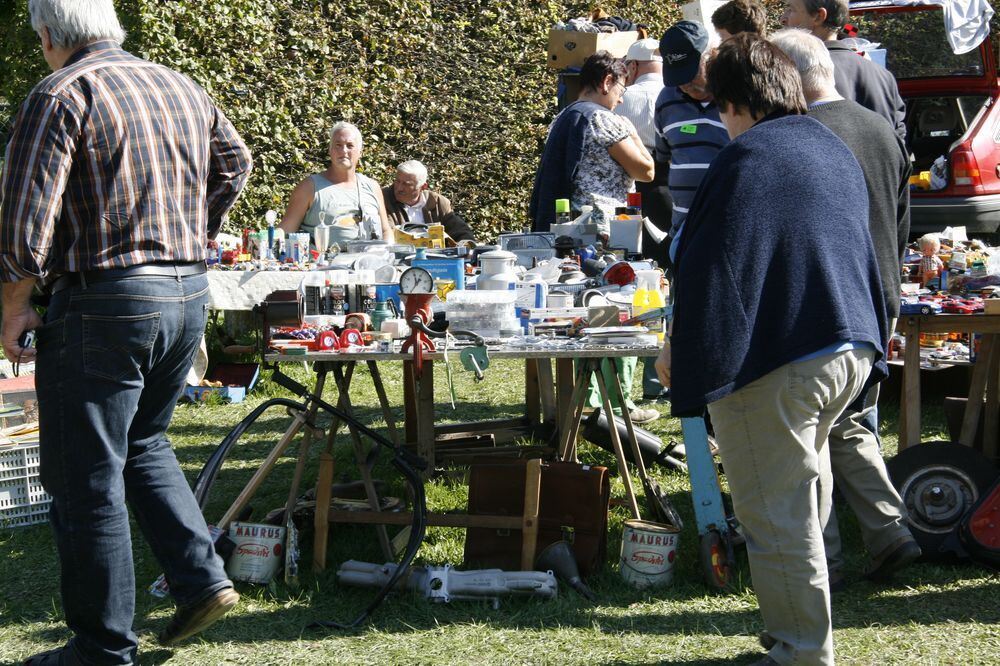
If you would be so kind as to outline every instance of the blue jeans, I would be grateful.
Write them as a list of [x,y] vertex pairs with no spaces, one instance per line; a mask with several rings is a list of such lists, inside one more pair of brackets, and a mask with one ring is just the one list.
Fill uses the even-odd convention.
[[643,374],[642,378],[643,396],[651,398],[659,396],[662,392],[664,388],[655,369],[655,362],[657,357],[643,357]]
[[135,588],[129,520],[126,501],[161,567],[177,604],[190,604],[230,585],[221,559],[217,556],[204,519],[165,435],[206,322],[208,281],[203,274],[184,277],[132,277],[64,289],[53,296],[44,325],[37,330],[36,392],[39,400],[41,481],[53,499],[50,516],[60,557],[62,601],[67,624],[75,634],[69,646],[85,664],[128,664],[136,662],[137,638],[132,629],[135,604]]
[[881,450],[881,440],[879,430],[879,421],[877,403],[871,407],[871,408],[864,416],[860,423],[874,435],[879,450]]

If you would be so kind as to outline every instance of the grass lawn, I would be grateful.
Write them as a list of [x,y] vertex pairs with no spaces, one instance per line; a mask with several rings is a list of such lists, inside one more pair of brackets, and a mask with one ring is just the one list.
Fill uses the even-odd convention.
[[[160,571],[143,539],[134,540],[138,598],[136,621],[142,664],[490,664],[538,664],[749,663],[763,655],[755,639],[762,626],[743,555],[735,592],[710,595],[700,581],[696,536],[686,474],[654,469],[687,521],[672,586],[652,592],[635,591],[621,581],[616,568],[625,509],[612,510],[607,567],[589,581],[600,599],[592,604],[563,588],[555,601],[505,599],[497,611],[484,602],[459,601],[437,606],[407,593],[391,597],[361,629],[349,633],[306,628],[315,619],[351,620],[367,603],[374,591],[339,588],[334,571],[346,558],[381,562],[372,527],[338,527],[331,531],[328,571],[314,577],[307,563],[298,589],[239,585],[243,600],[234,614],[178,649],[160,649],[154,639],[173,611],[172,602],[153,598],[144,590]],[[922,564],[907,569],[890,588],[857,581],[833,599],[836,652],[841,663],[1000,664],[1000,576],[976,566],[937,566]],[[61,621],[56,553],[48,526],[0,531],[0,663],[15,663],[36,652],[61,645],[70,635]],[[241,405],[184,405],[177,409],[170,433],[183,468],[193,482],[204,461],[230,428],[266,397],[283,393],[267,380]],[[495,362],[487,372],[487,381],[475,385],[465,372],[456,371],[458,411],[439,404],[439,415],[446,419],[469,420],[519,414],[523,398],[523,373],[519,364]],[[218,519],[287,425],[288,416],[273,409],[251,430],[225,466],[213,493],[207,518]],[[433,527],[417,559],[429,564],[462,563],[464,531]],[[292,446],[253,503],[255,519],[284,502],[297,447]],[[467,490],[461,483],[442,477],[427,486],[431,509],[463,508]],[[352,396],[358,411],[378,429],[385,429],[366,370],[360,368]],[[862,567],[861,545],[849,511],[841,509],[841,522],[850,566],[855,575]],[[345,435],[338,439],[336,479],[356,479]],[[886,452],[895,451],[897,414],[891,407],[882,410]],[[383,369],[392,404],[401,404],[401,372],[398,366]],[[940,412],[926,410],[924,439],[939,438],[945,426]],[[680,437],[679,421],[663,417],[649,428],[666,439]],[[611,454],[584,444],[581,459],[615,467]],[[399,494],[403,487],[386,465],[382,475]],[[447,394],[443,371],[438,374],[437,399],[443,404]],[[307,534],[301,546],[309,562],[312,544]],[[622,483],[615,480],[613,496],[623,497]],[[307,473],[306,488],[316,475],[313,466]],[[307,374],[300,367],[292,373],[305,381]]]

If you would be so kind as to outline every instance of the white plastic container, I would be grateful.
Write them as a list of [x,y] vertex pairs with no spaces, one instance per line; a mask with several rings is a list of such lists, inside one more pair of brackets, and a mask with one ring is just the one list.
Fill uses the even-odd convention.
[[262,524],[232,522],[229,527],[229,537],[236,546],[226,565],[226,570],[231,580],[267,584],[279,569],[284,560],[284,549],[285,527]]
[[26,526],[47,523],[51,499],[42,486],[39,476],[40,455],[38,442],[25,442],[8,446],[0,447],[0,528]]
[[514,290],[467,290],[450,292],[446,305],[446,315],[451,329],[471,331],[487,337],[499,337],[503,331],[517,330],[521,327],[514,313],[516,294]]
[[526,275],[524,279],[516,283],[515,287],[516,299],[515,304],[518,309],[525,308],[545,308],[547,300],[548,286],[542,277],[536,274],[531,275]]

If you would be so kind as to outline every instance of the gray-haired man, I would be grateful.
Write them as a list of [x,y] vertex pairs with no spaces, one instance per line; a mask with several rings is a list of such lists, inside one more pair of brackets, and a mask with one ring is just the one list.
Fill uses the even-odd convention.
[[393,184],[382,189],[389,223],[402,230],[409,225],[420,227],[425,225],[438,224],[444,225],[445,231],[454,241],[475,241],[475,236],[465,219],[455,212],[449,199],[428,187],[428,171],[425,165],[417,160],[410,160],[399,163]]
[[[770,40],[791,58],[799,70],[810,115],[825,125],[848,146],[861,167],[869,195],[868,208],[869,230],[878,263],[888,317],[893,322],[899,315],[900,264],[909,229],[909,194],[908,183],[911,167],[903,142],[883,118],[855,102],[843,98],[835,89],[833,60],[822,42],[806,30],[784,29],[773,35]],[[846,500],[857,516],[863,540],[871,555],[864,575],[873,579],[885,579],[914,560],[921,552],[906,524],[906,512],[902,500],[890,482],[875,434],[863,422],[875,409],[879,390],[877,384],[869,391],[862,409],[847,409],[830,431],[828,464],[822,469],[820,483],[832,485],[831,473]],[[820,512],[832,592],[846,585],[837,519],[831,504],[821,503]],[[830,495],[821,493],[821,499]]]
[[[138,642],[133,629],[135,589],[127,502],[163,570],[179,608],[159,640],[169,646],[205,628],[232,608],[239,599],[216,553],[204,519],[165,435],[194,353],[203,334],[207,314],[206,241],[217,232],[251,170],[250,154],[233,127],[200,87],[178,73],[140,59],[120,49],[124,37],[111,0],[29,0],[29,12],[45,58],[53,72],[30,92],[12,125],[0,193],[0,277],[3,300],[2,345],[8,358],[34,359],[35,351],[20,347],[21,332],[37,329],[36,389],[39,401],[41,482],[52,497],[51,519],[61,562],[63,611],[74,636],[64,648],[30,658],[29,664],[135,664]],[[28,303],[33,285],[41,280],[49,284],[52,297],[43,325]]]

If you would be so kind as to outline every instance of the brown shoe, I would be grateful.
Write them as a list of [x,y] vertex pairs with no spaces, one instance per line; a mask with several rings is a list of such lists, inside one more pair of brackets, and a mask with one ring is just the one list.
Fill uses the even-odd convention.
[[200,601],[186,606],[178,607],[172,619],[168,625],[158,636],[159,644],[166,646],[172,646],[206,629],[226,614],[238,603],[240,596],[233,588],[224,588]]
[[908,534],[896,540],[876,556],[870,558],[863,575],[869,580],[877,582],[884,582],[890,580],[893,574],[907,566],[920,557],[922,553],[921,549],[913,537]]

